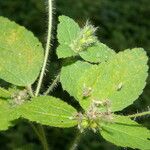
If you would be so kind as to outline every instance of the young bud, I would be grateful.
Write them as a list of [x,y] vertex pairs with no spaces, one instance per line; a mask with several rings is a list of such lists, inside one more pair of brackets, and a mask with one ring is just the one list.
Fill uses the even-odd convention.
[[70,44],[71,49],[75,52],[78,53],[85,50],[89,47],[96,43],[97,41],[97,36],[96,38],[95,33],[97,29],[96,27],[95,29],[95,27],[91,25],[87,22],[83,29],[81,29],[81,30],[78,37]]

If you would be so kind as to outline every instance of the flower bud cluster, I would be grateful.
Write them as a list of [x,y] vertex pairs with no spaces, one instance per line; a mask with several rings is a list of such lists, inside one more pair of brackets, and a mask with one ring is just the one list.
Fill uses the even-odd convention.
[[[112,113],[110,108],[111,106],[111,104],[109,100],[99,101],[93,100],[93,101],[90,107],[87,112],[84,113],[86,114],[78,113],[75,118],[78,122],[78,127],[81,132],[83,132],[85,128],[89,128],[93,130],[95,132],[96,132],[98,127],[100,128],[101,126],[101,124],[106,123],[113,123],[113,113]],[[104,110],[103,111],[99,108],[104,108]]]
[[12,97],[11,95],[12,100],[11,105],[12,103],[12,106],[20,105],[24,103],[29,97],[28,93],[26,89],[23,90],[19,91],[21,90],[14,92],[16,93],[13,93]]
[[98,29],[93,26],[88,23],[90,22],[87,22],[83,29],[82,28],[78,36],[70,45],[71,49],[75,52],[78,53],[85,50],[89,47],[96,43],[97,41],[97,36],[96,38],[95,34],[96,30]]

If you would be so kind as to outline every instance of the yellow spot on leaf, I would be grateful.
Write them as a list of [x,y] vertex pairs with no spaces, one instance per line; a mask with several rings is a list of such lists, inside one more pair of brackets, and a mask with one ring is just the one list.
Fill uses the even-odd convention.
[[8,37],[7,38],[7,44],[11,45],[12,44],[13,44],[19,40],[19,36],[17,30],[12,30],[12,31]]

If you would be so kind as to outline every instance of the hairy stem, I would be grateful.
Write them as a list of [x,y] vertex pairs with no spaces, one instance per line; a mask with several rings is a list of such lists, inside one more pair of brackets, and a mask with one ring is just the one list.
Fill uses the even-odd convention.
[[39,94],[43,79],[45,71],[48,58],[50,49],[51,36],[52,30],[52,0],[48,0],[48,30],[47,41],[46,45],[45,54],[44,60],[42,68],[38,82],[35,94],[35,96],[39,96],[37,95]]
[[147,112],[138,113],[130,115],[126,116],[130,118],[140,117],[146,115],[150,115],[150,111],[145,111]]
[[55,79],[49,87],[44,94],[44,95],[48,95],[51,91],[52,92],[55,87],[59,81],[60,77],[60,74],[58,74]]
[[76,150],[80,141],[81,137],[81,133],[78,131],[75,138],[70,147],[69,150]]
[[[48,0],[48,32],[46,46],[45,50],[45,54],[43,64],[39,78],[37,85],[36,92],[35,90],[35,95],[33,96],[38,96],[40,91],[43,80],[46,67],[46,66],[48,59],[50,48],[51,37],[52,29],[52,0]],[[32,127],[36,133],[43,146],[44,150],[48,150],[49,149],[48,146],[47,140],[46,138],[44,129],[42,125],[39,125],[38,127],[38,131],[33,125]],[[31,93],[30,89],[29,87],[29,90]]]

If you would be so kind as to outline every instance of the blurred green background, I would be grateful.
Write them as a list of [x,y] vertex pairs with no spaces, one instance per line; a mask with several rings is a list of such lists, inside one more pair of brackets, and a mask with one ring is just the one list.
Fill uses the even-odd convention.
[[[47,75],[43,89],[47,88],[47,83],[50,82],[60,69],[61,65],[60,66],[61,62],[57,60],[56,56],[55,51],[57,44],[56,37],[56,31],[58,20],[58,16],[62,14],[69,16],[76,20],[82,27],[87,19],[93,24],[99,28],[97,35],[101,41],[117,51],[120,51],[128,48],[139,47],[143,47],[146,51],[149,57],[150,55],[150,0],[125,0],[127,1],[119,0],[54,0],[54,17],[53,38],[52,43],[54,46],[51,53],[50,57],[51,61],[48,66],[48,71],[51,72]],[[0,15],[6,17],[17,22],[33,32],[40,40],[45,47],[46,38],[47,22],[47,9],[46,11],[47,4],[46,0],[0,0]],[[42,149],[41,145],[38,140],[30,125],[24,120],[18,122],[17,125],[5,132],[0,132],[0,150],[38,150]],[[66,129],[62,129],[47,127],[45,127],[48,140],[51,149],[58,150],[67,150],[75,136],[76,132],[76,128]],[[117,147],[107,142],[98,136],[98,132],[96,135],[89,131],[88,131],[82,136],[78,150],[130,150],[129,148],[125,148]],[[129,107],[121,112],[123,114],[130,114],[147,110],[150,103],[150,78],[148,78],[146,87],[143,93],[137,101],[135,101],[134,105]],[[72,104],[76,105],[73,101],[68,95],[69,94],[63,92],[60,84],[52,94],[63,99],[67,101],[71,101]],[[150,116],[147,116],[136,119],[139,123],[141,123],[148,128],[150,128]],[[6,86],[7,84],[1,81],[1,85]]]

